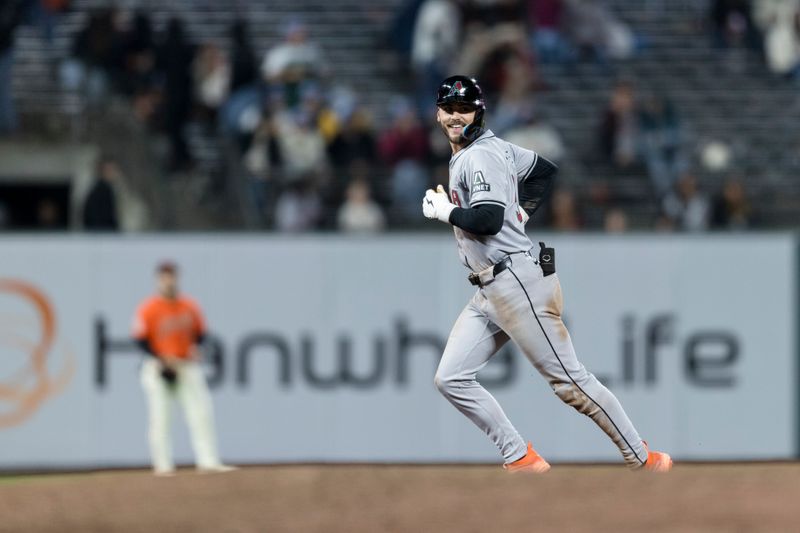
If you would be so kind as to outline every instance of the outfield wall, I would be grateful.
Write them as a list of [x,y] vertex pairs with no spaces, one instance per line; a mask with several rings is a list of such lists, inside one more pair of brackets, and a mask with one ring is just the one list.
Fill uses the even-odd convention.
[[[156,237],[7,237],[0,239],[0,468],[146,465],[145,405],[137,374],[140,358],[127,340],[133,309],[152,289],[154,264],[170,257],[182,265],[182,287],[202,304],[214,336],[207,369],[213,392],[222,454],[230,462],[344,461],[495,462],[500,458],[489,441],[434,390],[432,381],[435,365],[453,322],[473,291],[458,263],[451,235],[393,235],[362,239],[328,235],[297,238],[228,236]],[[791,234],[687,237],[646,235],[623,237],[550,235],[548,241],[556,246],[567,321],[582,362],[612,388],[645,438],[680,459],[773,459],[797,456],[796,242]],[[563,405],[515,348],[500,353],[480,375],[520,430],[544,456],[555,461],[618,460],[618,452],[590,420]],[[176,458],[189,462],[192,456],[183,422],[176,416]]]

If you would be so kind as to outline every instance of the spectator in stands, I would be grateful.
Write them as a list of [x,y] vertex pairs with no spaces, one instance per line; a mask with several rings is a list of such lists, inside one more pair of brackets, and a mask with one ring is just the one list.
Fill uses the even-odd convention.
[[268,225],[272,210],[282,178],[281,171],[283,164],[274,121],[268,116],[262,116],[261,120],[250,138],[241,142],[243,151],[241,165],[250,189],[249,199],[252,203],[247,205],[253,220],[263,226]]
[[710,17],[712,25],[714,41],[717,46],[727,48],[745,45],[756,50],[760,48],[758,32],[752,18],[752,4],[750,0],[712,0],[710,7]]
[[430,152],[427,131],[421,123],[413,106],[406,100],[397,99],[391,105],[392,124],[379,136],[378,149],[381,161],[390,168],[390,184],[392,204],[396,215],[404,220],[418,220],[419,197],[423,196],[429,182],[426,166]]
[[408,64],[413,46],[413,38],[418,12],[425,0],[403,0],[398,6],[390,22],[388,30],[385,37],[386,41],[386,46],[391,48],[399,57],[403,64]]
[[301,99],[299,108],[299,112],[311,117],[311,121],[322,137],[327,146],[338,134],[341,127],[341,121],[335,110],[331,108],[321,89],[320,85],[316,82],[309,81],[304,83],[301,87],[300,94]]
[[495,94],[503,95],[508,93],[512,86],[525,87],[528,98],[533,91],[544,86],[539,77],[539,73],[536,67],[536,58],[529,48],[521,26],[510,26],[505,27],[512,31],[507,34],[508,40],[501,42],[497,42],[489,54],[485,57],[478,70],[478,79],[482,80],[482,87],[486,87],[486,92],[490,98]]
[[560,188],[555,190],[550,201],[549,212],[549,226],[553,229],[559,231],[576,231],[582,228],[582,221],[578,211],[577,202],[574,194],[570,189]]
[[362,161],[371,166],[375,164],[377,153],[375,134],[373,130],[372,119],[368,111],[363,107],[356,107],[344,115],[339,117],[342,123],[340,128],[327,147],[328,156],[335,169],[345,169],[355,161]]
[[711,220],[711,226],[714,229],[727,230],[745,230],[751,227],[752,223],[752,210],[741,180],[737,178],[733,178],[726,181],[719,195],[714,199]]
[[506,59],[502,74],[502,88],[496,104],[492,106],[492,130],[499,135],[526,122],[535,113],[534,86],[535,77],[530,63],[517,56],[513,55]]
[[674,221],[679,229],[690,232],[704,231],[709,228],[710,208],[708,198],[698,190],[697,180],[693,174],[687,172],[678,181],[674,190],[664,198],[662,205],[664,214],[670,219]]
[[[528,34],[524,24],[525,19],[524,6],[522,0],[463,0],[461,4],[463,35],[457,47],[459,51],[457,64],[449,66],[452,71],[472,73],[480,80],[484,93],[490,97],[502,92],[514,70],[526,70],[526,74],[536,72],[531,69],[535,59],[528,42]],[[512,68],[510,59],[516,60],[517,64]]]
[[232,25],[230,29],[231,45],[231,67],[230,92],[232,93],[240,88],[249,86],[257,81],[258,77],[258,70],[256,58],[247,28],[247,23],[243,20],[237,19]]
[[217,116],[217,126],[220,132],[235,141],[242,153],[248,150],[253,134],[258,127],[265,110],[263,89],[259,82],[258,67],[257,62],[250,39],[245,20],[236,19],[230,29],[231,46],[229,91],[230,95],[219,109]]
[[384,163],[393,166],[403,161],[413,161],[421,164],[425,163],[429,154],[429,149],[426,131],[414,109],[406,99],[396,99],[390,106],[390,111],[392,122],[383,132],[380,136],[378,144],[379,153]]
[[123,51],[122,50],[124,72],[120,77],[121,90],[125,94],[130,95],[142,90],[153,86],[156,82],[155,78],[156,56],[155,44],[150,17],[146,12],[139,11],[134,14],[133,26],[124,38]]
[[203,120],[210,125],[215,124],[218,110],[227,99],[229,94],[231,78],[231,68],[226,54],[214,43],[206,43],[200,47],[194,59],[192,67],[192,73],[194,88],[194,98]]
[[61,230],[66,229],[67,225],[66,217],[56,200],[49,197],[44,197],[38,202],[36,210],[36,229],[47,231]]
[[170,141],[171,154],[169,167],[171,171],[185,170],[192,162],[184,131],[192,105],[192,79],[190,71],[194,56],[194,48],[187,39],[183,21],[174,16],[168,22],[166,31],[157,50],[157,63],[159,71],[163,74],[163,113],[164,127]]
[[62,81],[67,87],[84,91],[90,100],[96,102],[105,98],[111,87],[119,86],[123,63],[122,56],[126,36],[121,25],[121,12],[116,9],[98,9],[90,13],[86,26],[77,33],[73,42],[71,54],[73,60],[69,60],[62,65]]
[[261,66],[262,77],[269,83],[281,87],[284,92],[285,103],[291,108],[299,103],[299,90],[303,81],[322,77],[325,71],[322,54],[318,46],[309,40],[308,30],[305,24],[298,19],[293,19],[285,26],[284,41],[272,48],[266,53]]
[[424,194],[429,182],[429,176],[427,168],[411,160],[403,160],[396,164],[392,170],[389,183],[391,198],[390,202],[393,209],[392,214],[400,223],[412,223],[418,220],[415,212],[413,199]]
[[479,25],[486,28],[503,27],[509,24],[517,24],[524,19],[525,11],[524,2],[520,0],[463,0],[464,20],[467,25]]
[[461,51],[455,71],[475,73],[485,93],[489,98],[502,93],[513,84],[521,84],[532,90],[541,86],[535,64],[535,57],[529,47],[526,29],[517,19],[493,25],[474,23],[466,27],[465,36],[461,45]]
[[582,215],[583,225],[587,228],[603,228],[605,224],[605,217],[606,213],[614,209],[619,201],[615,196],[614,192],[610,186],[608,180],[600,178],[591,180],[581,189],[585,199],[583,206]]
[[616,84],[612,92],[609,103],[604,112],[600,128],[600,144],[603,155],[615,166],[619,168],[626,168],[632,166],[636,161],[636,154],[638,135],[638,120],[635,90],[630,82],[624,81]]
[[269,115],[262,87],[255,83],[250,85],[241,87],[230,95],[228,99],[220,109],[218,115],[218,126],[221,132],[236,141],[242,152],[246,150],[253,135],[265,114]]
[[677,180],[688,169],[688,159],[684,147],[684,132],[677,114],[672,104],[666,97],[654,94],[650,94],[645,100],[639,112],[639,149],[657,198],[661,198],[670,191]]
[[456,3],[450,0],[425,0],[419,10],[414,28],[411,56],[411,62],[415,77],[417,92],[417,106],[420,114],[425,115],[432,110],[431,97],[441,80],[445,78],[454,58],[458,56],[461,33],[461,21],[460,12]]
[[160,113],[159,114],[162,100],[162,93],[154,86],[144,86],[136,89],[131,99],[131,105],[134,116],[143,124],[149,128],[159,125]]
[[326,144],[322,133],[318,127],[317,118],[309,108],[293,110],[285,110],[275,115],[274,119],[275,133],[282,160],[284,177],[289,181],[297,180],[311,172],[319,171],[327,166]]
[[121,172],[116,162],[110,159],[103,158],[97,163],[95,180],[85,200],[83,208],[83,228],[89,231],[118,231],[119,227],[116,196],[113,186],[120,180]]
[[17,117],[12,95],[12,75],[14,40],[15,29],[21,21],[24,13],[25,3],[21,0],[6,0],[0,4],[0,135],[13,132],[17,126]]
[[637,39],[630,27],[612,13],[609,7],[601,0],[565,0],[567,11],[567,20],[566,24],[570,41],[575,45],[580,59],[589,59],[604,65],[609,59],[626,59],[633,56],[637,48]]
[[277,169],[282,166],[282,159],[278,142],[275,121],[267,116],[263,116],[251,137],[243,147],[243,158],[242,162],[245,168],[251,175],[262,178],[270,179]]
[[385,225],[385,217],[379,205],[372,199],[369,184],[363,180],[354,180],[348,185],[344,204],[339,208],[337,216],[339,230],[348,232],[372,233],[381,231]]
[[780,75],[797,77],[800,73],[800,0],[755,0],[753,18],[759,30],[764,36],[764,48],[767,64],[771,71]]
[[[328,144],[327,149],[328,157],[333,167],[333,177],[325,193],[326,203],[337,206],[343,201],[343,192],[347,183],[362,180],[371,183],[375,183],[377,161],[377,143],[371,116],[367,109],[359,105],[345,106],[333,102],[333,107],[341,123],[336,135]],[[378,190],[384,192],[379,201],[387,200],[388,194],[379,183]],[[330,220],[331,226],[336,221]]]
[[563,159],[565,152],[565,146],[561,135],[553,126],[540,119],[532,110],[524,110],[521,115],[521,123],[504,134],[504,138],[509,142],[535,151],[551,161],[558,164]]
[[538,60],[543,63],[562,63],[569,60],[571,53],[569,42],[565,39],[562,33],[565,15],[565,0],[527,0],[528,25],[531,36],[532,47],[536,50]]
[[44,39],[48,46],[52,46],[55,36],[55,29],[61,15],[70,10],[71,6],[72,0],[27,0],[28,8],[27,18],[30,24],[39,28]]
[[303,232],[315,229],[322,215],[321,202],[318,192],[314,184],[315,178],[309,176],[290,185],[288,189],[279,197],[275,210],[275,216],[276,230],[287,232]]
[[660,233],[673,233],[676,229],[676,225],[675,220],[668,215],[662,211],[657,214],[653,227],[654,231]]
[[619,234],[627,232],[628,228],[628,219],[625,211],[620,208],[617,207],[607,210],[604,216],[604,230],[606,233]]

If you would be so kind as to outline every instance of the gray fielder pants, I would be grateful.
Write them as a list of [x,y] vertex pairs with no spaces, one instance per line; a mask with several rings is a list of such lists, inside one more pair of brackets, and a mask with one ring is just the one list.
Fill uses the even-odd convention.
[[509,339],[513,340],[534,366],[547,381],[561,400],[592,419],[618,446],[627,464],[632,467],[642,466],[648,457],[642,440],[615,396],[578,362],[568,331],[561,318],[562,296],[557,273],[545,277],[537,263],[528,254],[513,254],[513,265],[502,272],[490,283],[478,290],[455,323],[435,376],[435,385],[450,402],[487,434],[499,449],[508,464],[526,455],[526,444],[495,399],[476,379],[477,374]]

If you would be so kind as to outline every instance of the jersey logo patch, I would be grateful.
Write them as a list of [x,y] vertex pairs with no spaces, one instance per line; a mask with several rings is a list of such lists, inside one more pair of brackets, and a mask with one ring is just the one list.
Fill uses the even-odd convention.
[[483,175],[482,171],[476,171],[473,178],[471,190],[471,194],[474,194],[478,192],[489,192],[491,188],[490,184],[486,183],[485,179]]

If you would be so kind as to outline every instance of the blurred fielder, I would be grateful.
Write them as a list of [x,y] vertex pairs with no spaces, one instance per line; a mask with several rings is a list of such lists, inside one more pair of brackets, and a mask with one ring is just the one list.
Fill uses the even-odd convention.
[[476,381],[477,374],[509,339],[513,340],[550,385],[560,399],[591,418],[616,444],[629,467],[657,471],[669,471],[673,460],[665,453],[649,451],[615,396],[578,362],[568,331],[561,318],[563,304],[560,285],[555,269],[554,250],[541,243],[538,259],[531,254],[532,244],[525,232],[525,223],[546,196],[557,171],[553,164],[536,153],[499,139],[484,126],[485,105],[481,89],[475,80],[464,76],[455,76],[442,81],[437,94],[437,120],[449,141],[453,152],[449,167],[449,196],[440,184],[436,191],[428,189],[422,203],[424,216],[453,225],[461,261],[471,273],[468,278],[478,289],[457,320],[451,332],[435,378],[436,386],[449,401],[488,435],[501,452],[508,471],[546,472],[551,466],[519,435],[494,397]]
[[201,367],[199,346],[203,342],[206,332],[205,322],[198,306],[193,300],[178,293],[177,268],[174,263],[164,262],[158,266],[156,274],[157,294],[149,297],[140,304],[134,319],[133,335],[139,345],[148,355],[141,368],[141,381],[147,400],[149,415],[148,437],[154,474],[168,476],[174,474],[175,469],[170,442],[170,423],[173,398],[177,398],[183,409],[190,432],[198,470],[202,472],[227,472],[235,468],[221,464],[218,454],[215,435],[212,404],[205,377]]

